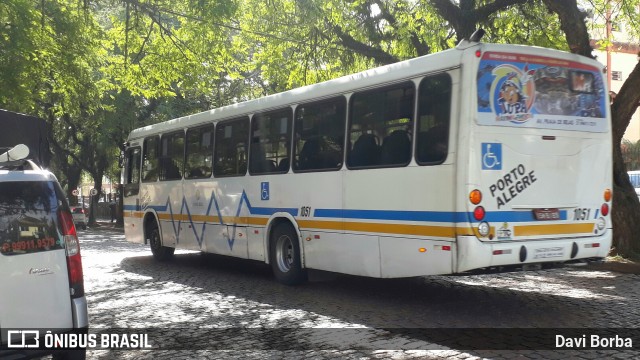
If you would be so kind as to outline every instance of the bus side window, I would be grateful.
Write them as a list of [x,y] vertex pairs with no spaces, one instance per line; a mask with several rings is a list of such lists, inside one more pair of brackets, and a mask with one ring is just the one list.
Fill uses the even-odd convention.
[[415,85],[411,82],[405,82],[394,86],[354,93],[350,106],[351,117],[349,127],[349,139],[353,146],[349,151],[347,165],[352,168],[388,167],[407,166],[411,159],[413,119],[413,108],[415,93]]
[[124,196],[126,197],[130,196],[137,195],[139,191],[141,160],[140,155],[141,151],[140,147],[128,148],[125,153],[124,176]]
[[287,108],[266,113],[259,113],[254,115],[252,120],[251,139],[251,145],[249,151],[249,173],[253,175],[271,173],[286,173],[288,170],[288,166],[284,167],[285,159],[289,158],[292,121],[292,112],[290,108]]
[[187,129],[185,157],[185,179],[206,178],[210,178],[213,170],[213,139],[214,129],[212,124],[202,127]]
[[157,181],[158,177],[158,154],[159,136],[154,136],[145,139],[144,142],[143,154],[142,175],[142,182],[153,182]]
[[126,159],[124,171],[125,171],[125,184],[138,184],[140,181],[140,169],[141,165],[140,156],[140,148],[138,147],[126,149]]
[[247,148],[249,133],[249,121],[248,117],[241,117],[241,118],[220,122],[216,127],[214,145],[214,168],[213,170],[214,176],[224,177],[225,176],[245,176],[247,169]]
[[184,159],[184,131],[179,131],[164,135],[161,139],[160,166],[160,181],[177,180],[182,178]]
[[293,171],[316,171],[337,170],[342,167],[344,154],[344,132],[346,117],[346,101],[343,96],[308,104],[299,105],[296,109],[294,129],[294,152]]
[[449,74],[441,74],[424,78],[420,84],[419,90],[418,109],[416,160],[420,165],[431,165],[445,162],[448,151],[448,144],[450,120],[451,94],[451,89],[452,83]]

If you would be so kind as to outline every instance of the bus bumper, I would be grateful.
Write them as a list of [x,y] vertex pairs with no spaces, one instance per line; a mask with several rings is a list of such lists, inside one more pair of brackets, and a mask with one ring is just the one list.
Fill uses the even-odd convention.
[[458,236],[456,273],[477,269],[506,266],[516,266],[520,265],[567,261],[592,258],[605,258],[609,252],[612,241],[612,230],[608,229],[603,233],[597,236],[573,238],[565,238],[538,240],[516,241],[480,241],[476,236]]

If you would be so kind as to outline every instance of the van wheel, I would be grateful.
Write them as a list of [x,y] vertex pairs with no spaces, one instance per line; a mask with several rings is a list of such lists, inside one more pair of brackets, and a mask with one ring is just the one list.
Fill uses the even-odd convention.
[[158,225],[154,222],[148,230],[148,237],[147,241],[149,242],[151,251],[154,257],[157,261],[164,262],[171,260],[174,254],[175,249],[174,248],[162,246],[162,242],[160,236]]
[[297,234],[291,225],[286,223],[283,223],[276,226],[272,233],[270,244],[270,262],[275,277],[278,282],[287,285],[297,285],[306,282],[308,278],[306,270],[301,267],[300,247]]

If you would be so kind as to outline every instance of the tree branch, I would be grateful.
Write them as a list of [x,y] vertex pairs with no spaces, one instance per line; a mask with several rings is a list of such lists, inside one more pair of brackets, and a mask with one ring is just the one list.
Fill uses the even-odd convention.
[[570,52],[593,58],[592,51],[593,50],[589,42],[590,37],[588,31],[585,21],[585,15],[578,7],[576,0],[565,0],[561,1],[553,0],[542,0],[548,9],[557,14],[560,20],[561,29],[565,33]]
[[333,30],[339,38],[343,46],[360,54],[374,59],[377,63],[385,65],[400,61],[398,58],[378,48],[366,44],[357,40],[348,34],[344,33],[342,29],[337,25],[333,25],[327,22],[327,26]]

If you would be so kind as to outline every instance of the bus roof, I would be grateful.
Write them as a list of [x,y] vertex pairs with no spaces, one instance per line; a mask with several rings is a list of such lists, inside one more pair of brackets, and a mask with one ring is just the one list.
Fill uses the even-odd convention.
[[460,66],[463,51],[480,46],[483,52],[490,51],[521,52],[539,56],[557,57],[578,62],[589,62],[593,65],[602,68],[599,62],[579,55],[546,48],[521,45],[471,43],[467,42],[465,46],[460,46],[440,52],[371,69],[319,83],[296,88],[291,90],[206,111],[139,128],[132,131],[128,140],[136,139],[173,130],[183,129],[192,126],[209,122],[213,123],[218,121],[258,112],[266,111],[284,106],[330,97],[374,86],[381,83],[387,84],[410,79],[429,72],[442,71]]

